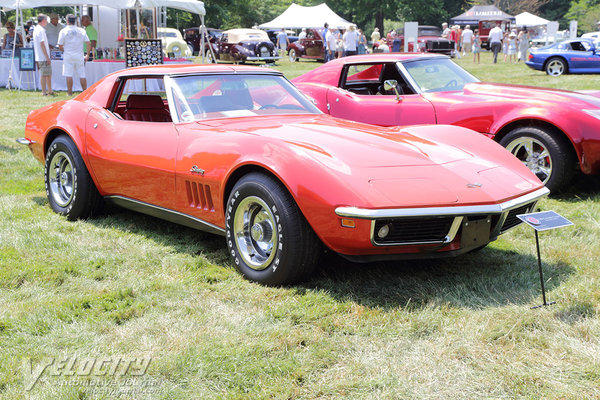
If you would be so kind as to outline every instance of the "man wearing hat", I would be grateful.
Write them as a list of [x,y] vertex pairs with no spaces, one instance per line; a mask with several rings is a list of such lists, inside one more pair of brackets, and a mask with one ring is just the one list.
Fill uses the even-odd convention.
[[59,21],[59,16],[55,13],[50,13],[50,23],[46,27],[46,33],[48,40],[49,47],[52,49],[57,47],[58,38],[59,32],[65,27]]
[[375,27],[373,33],[372,31],[371,37],[373,48],[374,50],[375,48],[375,43],[378,43],[381,38],[381,36],[378,27]]
[[[84,29],[75,26],[76,20],[76,16],[70,13],[67,17],[67,27],[60,32],[58,40],[58,45],[63,52],[63,74],[66,78],[68,94],[72,96],[73,80],[73,76],[76,71],[80,79],[82,90],[87,89],[87,82],[85,72],[85,62],[91,49],[90,41]],[[85,45],[87,50],[84,57],[83,46]]]

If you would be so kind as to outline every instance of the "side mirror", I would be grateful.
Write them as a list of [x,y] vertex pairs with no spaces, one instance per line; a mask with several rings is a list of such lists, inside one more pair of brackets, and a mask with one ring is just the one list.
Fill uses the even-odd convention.
[[400,95],[397,88],[398,86],[398,82],[395,80],[385,80],[384,83],[384,90],[388,91],[393,89],[396,95],[396,99],[397,101],[401,101]]

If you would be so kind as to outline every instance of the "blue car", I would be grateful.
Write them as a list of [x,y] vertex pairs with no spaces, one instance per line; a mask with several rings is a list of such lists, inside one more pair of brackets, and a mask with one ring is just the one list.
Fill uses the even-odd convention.
[[567,40],[537,49],[530,49],[529,59],[525,62],[529,67],[536,70],[545,71],[548,75],[557,76],[568,73],[600,73],[600,54],[598,54],[593,39],[583,38],[576,38]]

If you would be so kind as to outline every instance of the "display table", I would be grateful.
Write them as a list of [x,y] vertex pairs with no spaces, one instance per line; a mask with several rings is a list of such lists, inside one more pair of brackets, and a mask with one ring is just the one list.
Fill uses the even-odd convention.
[[[24,90],[40,90],[40,82],[39,71],[19,71],[19,60],[15,58],[11,64],[11,58],[0,59],[0,87],[7,87],[9,74],[12,65],[12,76],[13,82],[11,86]],[[125,68],[125,60],[114,60],[104,59],[87,62],[85,66],[87,83],[88,87],[105,76],[111,73]],[[63,60],[52,60],[52,90],[59,91],[67,91],[66,79],[62,74]],[[81,91],[81,85],[76,74],[73,80],[73,91]],[[165,64],[185,63],[192,61],[183,59],[185,60],[171,60],[165,61]]]

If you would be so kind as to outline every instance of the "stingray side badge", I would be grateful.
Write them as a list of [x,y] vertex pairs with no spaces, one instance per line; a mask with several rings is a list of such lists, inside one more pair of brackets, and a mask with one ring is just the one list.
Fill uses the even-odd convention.
[[197,174],[203,176],[205,172],[206,171],[202,169],[195,165],[190,169],[190,172],[193,174]]

